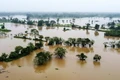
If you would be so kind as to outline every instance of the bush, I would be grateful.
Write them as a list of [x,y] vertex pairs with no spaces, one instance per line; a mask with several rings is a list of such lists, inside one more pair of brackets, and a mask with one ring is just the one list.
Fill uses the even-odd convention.
[[51,58],[52,54],[49,53],[51,52],[46,51],[48,52],[41,52],[37,54],[36,55],[35,60],[34,58],[34,63],[37,65],[42,65],[47,63]]

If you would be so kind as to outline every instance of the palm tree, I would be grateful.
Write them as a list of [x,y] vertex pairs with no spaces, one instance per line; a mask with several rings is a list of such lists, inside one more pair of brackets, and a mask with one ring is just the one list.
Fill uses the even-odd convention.
[[101,59],[101,56],[97,54],[95,54],[93,58],[93,60],[97,61]]
[[61,47],[57,47],[55,50],[55,54],[57,57],[63,59],[61,58],[65,57],[65,53],[67,52],[66,49],[65,49]]
[[84,53],[80,53],[82,54],[75,55],[81,60],[85,60],[87,57],[88,56],[84,55]]

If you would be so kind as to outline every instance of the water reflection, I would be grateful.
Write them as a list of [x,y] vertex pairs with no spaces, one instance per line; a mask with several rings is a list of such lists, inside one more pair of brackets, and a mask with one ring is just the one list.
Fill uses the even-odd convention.
[[23,65],[24,61],[22,61],[22,57],[21,59],[15,60],[10,63],[11,66],[19,66],[17,67],[22,66],[24,65],[24,63]]
[[86,30],[86,34],[89,35],[90,34],[89,30]]
[[86,48],[88,47],[82,48],[76,47],[77,50],[75,50],[79,53],[84,52],[85,53],[94,52],[94,50],[91,46],[91,48]]
[[94,34],[95,36],[99,36],[99,32],[97,31],[95,31]]
[[82,66],[80,67],[84,67],[87,62],[85,61],[87,60],[79,60],[76,62],[80,65]]
[[34,65],[34,67],[35,73],[45,73],[46,70],[50,67],[52,60],[50,60],[50,61],[43,65],[39,66]]
[[103,37],[109,40],[110,39],[115,40],[119,40],[120,38],[120,37],[113,37],[109,36],[105,36]]
[[71,47],[70,46],[69,51],[75,52],[76,48],[75,47]]
[[43,27],[38,27],[38,30],[41,31],[42,31]]
[[0,62],[0,67],[1,65],[3,69],[5,69],[9,67],[8,63],[4,62]]
[[63,45],[55,45],[53,46],[48,46],[50,51],[54,51],[57,47],[61,47]]
[[54,61],[57,66],[61,68],[65,67],[65,63],[66,63],[65,59],[54,58]]
[[100,67],[100,62],[93,61],[94,66],[96,67]]

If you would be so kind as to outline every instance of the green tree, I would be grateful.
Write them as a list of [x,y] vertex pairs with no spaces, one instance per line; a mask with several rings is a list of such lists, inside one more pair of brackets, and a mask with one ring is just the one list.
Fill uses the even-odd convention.
[[52,21],[51,19],[50,24],[53,28],[54,24],[56,24],[56,23],[53,19]]
[[39,43],[35,43],[36,50],[37,49],[41,49],[39,48],[43,47],[43,42],[41,40]]
[[51,38],[49,37],[45,37],[46,42],[49,42],[47,41]]
[[82,41],[82,39],[81,38],[77,38],[77,41],[76,42],[78,47],[79,47]]
[[49,27],[50,25],[49,21],[45,21],[46,26]]
[[55,50],[55,53],[56,57],[63,59],[61,58],[65,57],[65,53],[67,52],[66,49],[65,49],[61,47],[57,47]]
[[0,57],[0,61],[6,61],[6,60],[8,56],[6,53],[2,53],[2,55]]
[[62,38],[57,37],[53,37],[53,39],[56,45],[58,44],[62,44],[63,40]]
[[59,23],[59,18],[57,18],[57,26]]
[[27,24],[30,25],[34,25],[34,22],[29,20],[28,22],[27,20]]
[[88,22],[86,25],[86,29],[89,29],[90,25]]
[[39,31],[35,29],[31,29],[31,32],[34,36],[36,40],[36,36],[39,35]]
[[53,55],[49,53],[51,52],[46,51],[48,52],[41,52],[37,54],[36,55],[35,59],[34,60],[35,64],[38,65],[42,65],[46,64],[50,59],[51,61],[52,56]]
[[52,38],[50,38],[48,44],[49,45],[54,45],[54,39]]
[[15,52],[19,54],[22,53],[20,51],[24,48],[21,46],[16,46],[15,48]]
[[76,55],[80,60],[86,60],[87,56],[83,53]]
[[18,55],[20,54],[18,53],[14,51],[10,53],[9,58],[10,59],[17,59],[21,56]]
[[98,61],[101,59],[101,56],[97,54],[95,54],[93,58],[93,60]]
[[99,30],[100,25],[96,24],[95,27],[96,30]]
[[38,21],[38,26],[43,26],[44,22],[45,21],[42,20]]
[[40,40],[43,41],[41,40],[45,37],[43,35],[39,35]]
[[31,43],[28,43],[28,45],[31,49],[32,50],[36,49],[34,48],[36,47],[32,44],[34,43],[29,42]]
[[19,23],[19,19],[17,18],[15,18],[10,21],[14,23]]
[[5,29],[5,25],[4,22],[1,28],[1,29]]

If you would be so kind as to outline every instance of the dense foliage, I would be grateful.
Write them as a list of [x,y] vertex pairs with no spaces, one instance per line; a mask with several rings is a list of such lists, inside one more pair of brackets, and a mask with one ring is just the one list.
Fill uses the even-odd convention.
[[37,54],[36,55],[35,59],[34,60],[35,64],[38,65],[42,65],[48,62],[51,58],[52,54],[49,53],[51,52],[46,51],[48,52],[41,52]]
[[120,37],[120,31],[118,30],[111,30],[106,32],[104,32],[106,33],[103,35],[108,36]]
[[83,53],[76,55],[80,60],[86,60],[87,56]]
[[66,49],[65,49],[61,47],[57,47],[55,50],[55,53],[56,57],[63,59],[61,58],[65,57],[65,53],[67,52]]
[[93,58],[93,60],[98,61],[101,59],[101,56],[97,54],[95,54]]
[[15,47],[15,51],[13,51],[8,55],[4,53],[0,56],[0,61],[3,61],[8,62],[13,60],[18,59],[24,56],[28,55],[33,51],[35,50],[35,46],[31,43],[29,43],[27,47],[23,48],[22,46],[17,46]]

